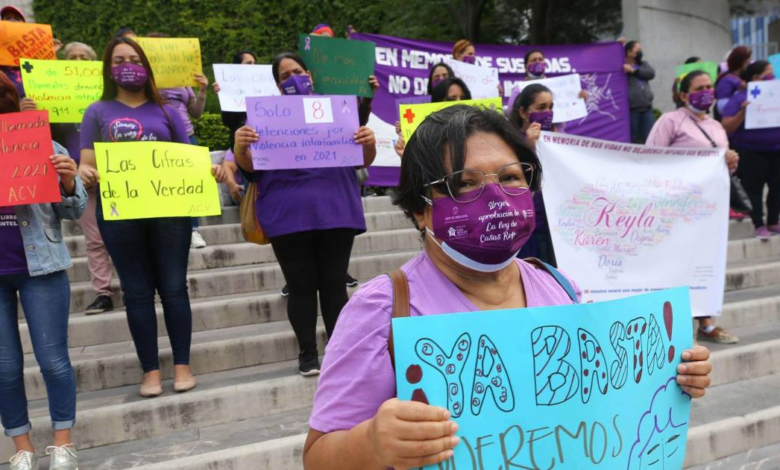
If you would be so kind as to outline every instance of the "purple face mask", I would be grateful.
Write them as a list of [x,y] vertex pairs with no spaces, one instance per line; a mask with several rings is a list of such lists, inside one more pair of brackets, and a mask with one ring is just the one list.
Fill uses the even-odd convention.
[[498,184],[487,184],[479,198],[469,203],[460,203],[449,197],[434,199],[432,203],[434,232],[426,231],[435,238],[442,241],[440,245],[445,254],[463,266],[481,272],[495,272],[509,265],[530,237],[535,227],[535,213],[532,193],[528,191],[516,196],[507,195]]
[[551,109],[550,111],[534,111],[529,113],[529,122],[534,123],[539,123],[541,126],[541,130],[546,131],[553,131],[553,117],[554,113]]
[[469,64],[475,64],[476,60],[476,58],[477,57],[468,55],[462,57],[462,61]]
[[145,68],[141,65],[130,63],[122,63],[111,68],[111,75],[115,83],[120,87],[128,91],[133,92],[139,91],[144,87],[148,80],[148,74]]
[[532,75],[538,77],[544,75],[546,68],[546,62],[536,62],[528,65],[528,72]]
[[771,81],[776,79],[775,75],[774,74],[770,74],[763,77],[763,81]]
[[715,94],[714,90],[710,89],[706,89],[695,92],[689,93],[689,104],[691,108],[695,111],[701,112],[705,112],[711,107],[714,102],[715,98]]
[[312,84],[308,74],[302,74],[300,75],[293,75],[281,84],[282,92],[283,95],[310,95],[312,92]]
[[437,85],[445,80],[445,78],[441,78],[437,79],[434,79],[431,83],[431,89],[436,88]]

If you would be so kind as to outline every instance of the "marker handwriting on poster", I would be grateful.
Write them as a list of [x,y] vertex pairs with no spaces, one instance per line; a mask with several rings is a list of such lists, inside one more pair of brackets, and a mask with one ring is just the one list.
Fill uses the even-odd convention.
[[280,92],[273,77],[271,65],[227,64],[213,64],[215,80],[220,86],[219,98],[221,110],[231,112],[246,112],[246,97],[279,96]]
[[47,24],[37,24],[7,21],[0,21],[0,65],[19,66],[21,58],[28,58],[50,60],[56,60],[56,54],[51,26]]
[[[690,346],[690,312],[687,288],[679,288],[604,303],[416,317],[393,320],[398,398],[446,407],[460,427],[458,434],[461,440],[452,459],[428,469],[527,468],[606,468],[638,470],[654,460],[662,460],[665,468],[682,468],[690,400],[676,384],[676,369],[683,349]],[[647,422],[656,424],[656,432],[647,432]],[[662,452],[650,451],[658,444]]]
[[136,41],[141,46],[148,57],[155,77],[155,81],[158,88],[171,88],[189,86],[199,86],[194,77],[194,73],[202,73],[201,52],[199,38],[151,38],[137,37]]
[[90,104],[100,99],[103,89],[102,61],[62,61],[23,59],[21,66],[21,73],[26,95],[35,101],[39,109],[47,109],[50,113],[51,123],[81,123],[86,109]]

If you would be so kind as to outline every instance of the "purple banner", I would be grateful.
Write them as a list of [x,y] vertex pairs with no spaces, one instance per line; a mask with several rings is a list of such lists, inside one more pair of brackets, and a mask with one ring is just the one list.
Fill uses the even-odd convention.
[[[624,57],[623,46],[617,42],[573,45],[526,46],[498,45],[476,45],[477,64],[497,68],[505,95],[510,95],[518,83],[525,78],[524,54],[530,50],[541,50],[546,57],[548,77],[577,73],[581,76],[582,87],[588,94],[586,102],[588,114],[585,118],[565,123],[567,133],[620,142],[630,142],[630,129],[627,82],[623,69]],[[381,85],[374,98],[373,113],[388,125],[394,125],[398,115],[396,104],[397,98],[426,95],[430,66],[451,57],[452,43],[413,40],[372,34],[355,33],[351,39],[376,42],[376,64],[375,73]],[[369,167],[369,184],[395,186],[398,180],[384,177],[378,182]],[[378,159],[379,166],[398,166],[389,158]]]
[[259,141],[251,145],[254,170],[268,170],[352,166],[363,166],[362,147],[354,142],[353,136],[359,127],[357,104],[355,96],[299,95],[267,97],[250,97],[246,98],[247,114],[247,124],[255,129],[259,136]]

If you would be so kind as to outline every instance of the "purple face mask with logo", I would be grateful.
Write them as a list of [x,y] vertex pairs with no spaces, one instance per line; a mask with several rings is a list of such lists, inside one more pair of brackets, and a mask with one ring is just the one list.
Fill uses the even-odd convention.
[[553,118],[554,112],[551,110],[547,111],[534,111],[529,113],[529,122],[534,123],[539,123],[541,126],[541,130],[546,131],[553,131]]
[[695,92],[689,93],[689,105],[694,111],[705,112],[711,107],[715,100],[715,93],[713,89],[706,89]]
[[281,84],[282,92],[283,95],[310,95],[312,91],[312,84],[308,74],[301,74],[299,75],[293,75]]
[[111,75],[115,83],[120,87],[128,91],[133,92],[139,91],[144,87],[148,80],[148,74],[145,68],[141,65],[130,63],[122,63],[111,68]]
[[462,61],[469,64],[475,64],[476,62],[476,58],[475,56],[467,55],[462,57]]
[[547,67],[545,62],[536,62],[528,65],[528,72],[532,75],[538,77],[544,75]]
[[509,265],[530,237],[535,227],[535,217],[533,196],[530,190],[516,196],[507,195],[498,184],[487,184],[479,198],[470,203],[460,203],[449,197],[438,198],[432,201],[434,231],[426,230],[432,236],[441,241],[440,248],[452,259],[465,267],[482,272],[495,272]]

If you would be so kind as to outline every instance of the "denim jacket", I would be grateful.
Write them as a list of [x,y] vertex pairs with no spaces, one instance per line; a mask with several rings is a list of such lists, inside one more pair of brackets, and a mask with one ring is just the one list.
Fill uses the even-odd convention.
[[[60,185],[62,201],[58,203],[48,203],[24,205],[14,207],[22,237],[30,276],[39,276],[67,269],[72,265],[70,257],[63,239],[61,228],[61,219],[75,220],[81,216],[86,206],[87,193],[78,175],[75,179],[75,188],[73,196],[67,196]],[[54,141],[54,154],[68,155],[67,150]]]

